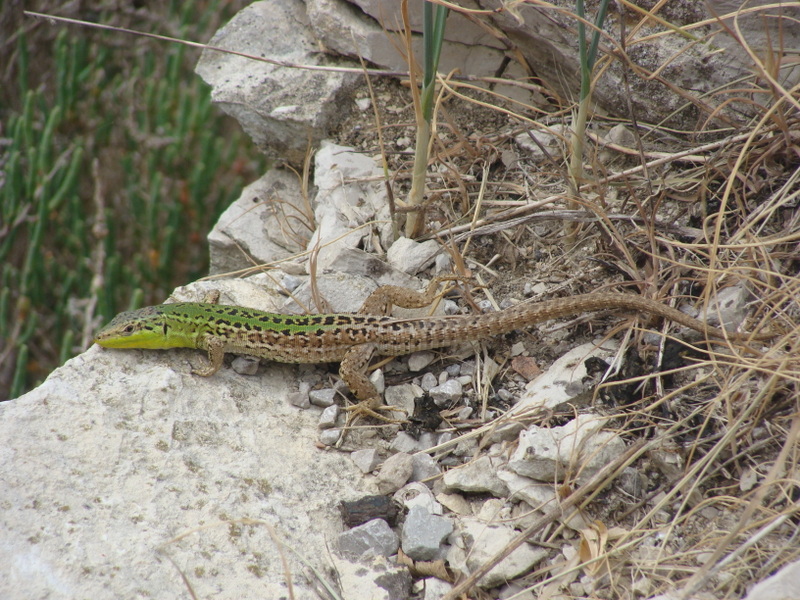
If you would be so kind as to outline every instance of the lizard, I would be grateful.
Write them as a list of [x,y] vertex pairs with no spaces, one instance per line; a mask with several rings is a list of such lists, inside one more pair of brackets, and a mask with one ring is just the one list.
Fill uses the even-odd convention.
[[131,348],[148,349],[193,348],[207,351],[208,364],[191,372],[201,376],[211,376],[221,368],[225,353],[248,355],[283,363],[340,363],[339,374],[359,403],[350,409],[391,422],[378,412],[394,409],[382,404],[379,393],[365,373],[373,355],[396,356],[448,346],[459,342],[480,340],[522,329],[543,321],[600,310],[621,309],[650,314],[670,320],[712,337],[742,342],[770,338],[770,334],[735,333],[716,328],[656,300],[625,293],[595,292],[531,303],[522,303],[503,310],[475,315],[436,316],[416,318],[394,318],[389,315],[392,305],[408,308],[421,308],[435,301],[439,284],[454,277],[437,277],[423,293],[398,286],[380,286],[368,297],[358,312],[302,315],[272,313],[239,306],[218,304],[219,292],[212,293],[202,303],[182,302],[152,306],[120,313],[95,335],[94,342],[105,348]]

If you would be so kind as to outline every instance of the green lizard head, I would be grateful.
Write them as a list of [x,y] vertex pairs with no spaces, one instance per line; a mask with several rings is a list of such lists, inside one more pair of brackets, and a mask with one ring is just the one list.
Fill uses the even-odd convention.
[[166,347],[168,327],[165,316],[159,308],[151,306],[134,311],[123,312],[118,315],[95,335],[94,342],[103,347],[112,348],[130,348],[157,349]]

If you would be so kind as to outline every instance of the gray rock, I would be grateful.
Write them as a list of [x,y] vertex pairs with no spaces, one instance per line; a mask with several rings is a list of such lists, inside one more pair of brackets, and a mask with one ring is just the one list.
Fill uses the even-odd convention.
[[339,557],[334,554],[332,558],[335,569],[338,576],[343,600],[407,600],[410,595],[412,578],[407,568],[396,565],[393,561],[382,556],[376,556],[369,560],[357,561],[350,561]]
[[558,158],[563,156],[570,140],[571,131],[570,127],[566,125],[557,124],[545,129],[537,128],[518,134],[514,139],[518,146],[527,152],[530,159],[537,161],[542,161],[548,159],[542,149],[548,153],[551,158]]
[[379,394],[383,394],[386,388],[385,383],[385,378],[384,374],[383,369],[375,369],[369,376],[369,380],[375,387],[378,393]]
[[334,405],[328,407],[323,410],[320,416],[318,426],[321,429],[328,429],[335,427],[340,413],[340,407],[334,404]]
[[410,509],[403,526],[402,533],[402,551],[415,560],[433,560],[439,557],[440,546],[443,541],[453,530],[453,525],[449,519],[431,514],[422,507],[415,506]]
[[421,451],[425,451],[435,446],[439,443],[439,438],[440,434],[430,431],[426,431],[421,434],[419,440],[419,447]]
[[488,437],[490,442],[495,443],[504,441],[509,442],[518,439],[519,435],[525,428],[524,424],[517,421],[507,421],[502,423],[501,423],[491,431]]
[[293,392],[289,393],[287,400],[291,405],[302,409],[306,409],[310,408],[311,404],[309,398],[308,389],[304,393],[301,389],[301,391]]
[[[457,417],[459,420],[464,421],[468,420],[472,416],[474,409],[469,406],[465,406],[458,411]],[[514,440],[517,437],[515,436]]]
[[258,372],[258,368],[260,364],[260,359],[255,357],[243,356],[238,356],[232,361],[231,368],[237,373],[243,375],[254,375]]
[[[436,460],[428,454],[424,453],[417,453],[412,456],[412,463],[413,469],[410,481],[415,482],[432,479],[441,474],[441,470]],[[433,484],[433,480],[424,482],[431,488]]]
[[[618,478],[618,484],[621,490],[633,500],[637,501],[644,498],[645,480],[642,473],[635,467],[626,467],[622,472]],[[714,519],[707,519],[711,522]]]
[[[450,315],[456,315],[461,314],[461,307],[457,303],[452,300],[447,299],[442,302],[443,308],[443,314]],[[437,255],[437,259],[439,258]]]
[[438,243],[434,240],[429,240],[425,242],[417,242],[404,237],[399,237],[387,251],[387,259],[390,265],[404,272],[411,274],[416,274],[433,263],[435,256],[442,251]]
[[393,267],[376,256],[360,249],[343,247],[338,249],[330,258],[326,268],[334,272],[340,272],[367,277],[379,285],[392,285],[414,290],[419,287],[419,280]]
[[[716,35],[718,26],[713,24],[708,31],[714,33],[713,43],[693,45],[689,50],[679,35],[660,35],[639,44],[636,53],[630,57],[642,71],[653,72],[658,69],[661,77],[649,79],[636,78],[635,85],[625,86],[621,63],[615,62],[595,82],[592,95],[599,105],[614,114],[625,111],[628,98],[636,112],[646,112],[654,122],[667,118],[670,124],[690,127],[695,118],[695,108],[690,109],[685,97],[687,93],[701,97],[712,90],[735,89],[731,84],[740,78],[749,76],[752,62],[743,51],[741,42],[736,42],[727,34]],[[477,0],[482,8],[492,11],[491,23],[516,43],[529,65],[536,65],[536,73],[549,87],[565,97],[574,97],[580,87],[576,36],[571,33],[575,20],[566,11],[554,10],[525,3],[513,11],[497,10],[504,6],[502,0]],[[707,3],[699,2],[675,3],[684,13],[662,15],[678,26],[725,14],[722,4],[736,12],[742,5],[730,0],[713,0]],[[727,116],[733,116],[733,111],[748,110],[742,102],[736,102],[722,111]],[[612,39],[619,39],[619,27],[610,19],[605,22]],[[639,33],[645,38],[662,29],[653,22]],[[783,76],[795,82],[798,74],[796,70],[785,70]],[[574,3],[559,0],[556,5],[574,11]],[[724,94],[717,98],[715,107],[724,104],[731,96]],[[751,32],[759,27],[760,20],[752,14]],[[795,33],[791,36],[795,44],[783,47],[796,47],[800,34]],[[748,35],[748,42],[758,36]],[[720,45],[725,46],[725,52],[720,52]]]
[[463,385],[457,380],[448,380],[448,381],[431,389],[429,393],[435,404],[440,407],[444,407],[460,400],[463,394]]
[[736,331],[744,321],[749,312],[748,304],[754,297],[742,283],[724,288],[716,294],[712,303],[697,318],[707,321],[710,325],[732,331]]
[[281,288],[287,292],[292,292],[296,289],[303,283],[304,279],[295,275],[289,274],[288,273],[283,275],[280,280]]
[[459,375],[472,377],[475,374],[476,364],[474,360],[467,360],[459,363]]
[[418,442],[410,435],[401,431],[395,437],[392,441],[389,448],[391,452],[396,453],[400,452],[410,454],[415,453],[418,449]]
[[429,488],[420,482],[412,482],[407,484],[393,494],[394,501],[408,510],[415,506],[424,508],[428,513],[433,514],[441,515],[443,511],[441,504],[438,503]]
[[[388,232],[391,228],[387,221],[390,216],[386,201],[380,165],[373,159],[350,148],[324,141],[315,155],[315,181],[317,192],[314,202],[317,229],[312,235],[308,247],[315,250],[316,256],[313,266],[318,274],[327,272],[337,260],[341,260],[343,250],[353,249],[361,245],[365,237],[370,237],[373,227],[359,227],[376,220],[387,223],[381,228]],[[368,279],[372,280],[371,276],[363,275]]]
[[443,483],[448,491],[456,490],[477,493],[490,493],[497,497],[504,497],[508,495],[508,489],[506,485],[497,475],[497,470],[502,463],[499,459],[485,455],[460,467],[451,469],[444,474]]
[[[434,261],[434,274],[438,275],[443,274],[448,274],[452,272],[452,260],[449,254],[443,253],[439,253],[436,257]],[[450,301],[445,301],[449,302],[455,306],[457,306],[454,302]],[[446,314],[454,314],[449,312]]]
[[436,496],[437,501],[439,502],[454,514],[462,516],[470,516],[474,514],[470,502],[465,499],[462,495],[458,494],[439,493]]
[[357,450],[349,455],[354,464],[364,473],[370,473],[378,466],[380,458],[377,450],[373,448]]
[[433,352],[427,351],[422,351],[418,352],[415,352],[409,355],[407,360],[409,369],[410,371],[415,373],[421,371],[433,362],[436,356]]
[[335,428],[321,429],[318,436],[318,441],[322,444],[326,446],[332,446],[336,444],[340,439],[342,435],[343,431],[341,428]]
[[[410,384],[403,384],[399,385],[386,387],[384,398],[387,405],[396,407],[405,411],[406,415],[414,414],[415,402],[417,395],[414,386]],[[398,415],[398,418],[403,415]]]
[[509,462],[509,468],[519,474],[539,481],[558,482],[563,481],[568,477],[578,475],[578,481],[585,481],[625,450],[625,444],[621,437],[609,431],[601,431],[606,419],[590,414],[583,414],[561,427],[544,428],[533,425],[521,433],[518,446]]
[[[505,600],[509,599],[518,600],[539,600],[536,595],[528,586],[524,585],[524,578],[521,583],[520,580],[510,582],[500,587],[497,596],[498,600]],[[566,598],[581,598],[582,594],[577,595],[573,592],[571,596],[561,595],[552,596],[558,600],[566,600]]]
[[453,586],[449,583],[440,579],[431,577],[423,580],[424,589],[423,596],[423,600],[441,600],[446,594],[452,590]]
[[[393,70],[407,71],[408,65],[398,46],[390,42],[402,20],[399,11],[399,3],[393,0],[388,1],[358,0],[353,3],[361,6],[363,13],[342,0],[308,0],[308,14],[315,32],[325,46],[347,56],[362,56],[368,61]],[[518,64],[505,65],[503,50],[494,37],[456,11],[451,11],[444,33],[445,39],[442,47],[439,70],[444,73],[455,69],[476,76],[494,76],[500,68],[508,69],[506,76],[518,78],[525,76]],[[409,3],[412,26],[411,45],[416,55],[422,57],[421,18],[420,4]],[[497,86],[499,92],[513,97],[526,104],[541,100],[539,96],[520,88],[501,85]],[[466,7],[479,8],[474,2],[467,2]]]
[[782,567],[778,572],[757,584],[749,592],[745,600],[792,600],[800,597],[800,561],[796,561]]
[[397,536],[383,519],[375,519],[339,534],[336,539],[336,548],[339,556],[354,561],[362,561],[377,556],[390,556],[396,553],[399,546],[399,541]]
[[301,285],[290,298],[286,298],[279,310],[283,313],[301,313],[307,310],[325,312],[357,312],[376,286],[370,279],[345,273],[333,273],[320,275],[315,278],[315,284],[318,295],[327,302],[327,306],[315,306],[312,291],[312,283],[309,281]]
[[570,384],[574,382],[580,383],[587,375],[585,367],[585,362],[588,357],[609,358],[618,345],[612,340],[606,340],[600,348],[594,343],[583,344],[570,351],[554,362],[548,370],[527,385],[524,393],[512,410],[516,413],[524,411],[530,408],[553,408],[569,400],[573,397],[568,391]]
[[385,461],[377,475],[378,479],[378,488],[381,494],[393,493],[402,487],[409,479],[413,471],[413,463],[411,455],[404,453],[399,453],[391,456]]
[[[557,502],[556,491],[552,483],[542,483],[529,478],[521,476],[508,469],[500,469],[497,476],[506,484],[510,493],[508,497],[512,500],[522,500],[532,508],[544,512],[548,512],[557,508]],[[580,512],[569,511],[560,517],[559,521],[568,527],[576,531],[580,531],[588,526],[587,521]]]
[[460,376],[461,366],[456,363],[447,366],[445,369],[449,377],[455,378]]
[[[489,524],[473,518],[466,517],[459,522],[460,532],[466,546],[469,550],[466,559],[466,565],[470,572],[474,571],[492,558],[515,538],[517,533],[513,528],[502,525]],[[548,555],[548,551],[525,543],[517,549],[479,580],[478,585],[483,588],[492,588],[504,583],[528,571]]]
[[517,474],[509,469],[505,468],[498,471],[497,475],[507,486],[509,490],[509,499],[514,501],[521,500],[535,508],[547,511],[555,508],[556,496],[556,491],[552,483],[543,483]]
[[311,390],[308,395],[310,401],[313,405],[325,408],[332,407],[335,403],[336,390],[333,388],[322,388],[324,389]]
[[[259,148],[271,157],[302,167],[309,143],[314,146],[340,121],[352,106],[351,93],[358,76],[351,73],[293,69],[226,53],[205,50],[195,70],[212,88],[212,100],[230,115],[237,119]],[[326,60],[319,50],[317,41],[312,35],[306,12],[305,3],[299,0],[266,0],[252,4],[240,12],[210,40],[209,44],[244,53],[280,61],[314,65]]]
[[438,384],[436,376],[429,372],[426,372],[422,377],[420,385],[423,390],[427,392]]

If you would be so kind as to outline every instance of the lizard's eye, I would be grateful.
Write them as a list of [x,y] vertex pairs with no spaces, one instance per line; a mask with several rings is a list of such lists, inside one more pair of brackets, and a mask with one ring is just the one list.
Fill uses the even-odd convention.
[[124,333],[128,334],[133,333],[134,329],[134,325],[130,324],[126,326],[124,330]]

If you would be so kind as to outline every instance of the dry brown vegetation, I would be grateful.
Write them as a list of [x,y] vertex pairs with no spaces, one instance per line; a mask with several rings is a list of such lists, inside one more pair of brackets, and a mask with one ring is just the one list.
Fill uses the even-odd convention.
[[[595,521],[596,531],[584,534],[576,559],[532,573],[523,583],[541,599],[560,593],[583,573],[605,578],[598,597],[629,598],[636,587],[646,596],[673,589],[720,598],[736,598],[783,565],[797,559],[799,418],[798,308],[800,253],[800,92],[778,84],[783,48],[776,46],[764,57],[751,50],[754,76],[717,93],[726,99],[720,107],[712,98],[690,98],[702,115],[695,130],[680,131],[657,124],[595,115],[586,134],[585,177],[577,198],[568,188],[569,138],[546,158],[533,161],[513,140],[521,132],[568,124],[572,105],[554,106],[547,112],[510,103],[487,91],[452,79],[442,82],[425,207],[426,235],[443,241],[463,273],[474,276],[498,298],[523,297],[522,281],[543,285],[547,297],[615,287],[660,300],[706,306],[724,289],[739,285],[751,295],[744,330],[775,333],[771,341],[752,343],[750,351],[734,343],[681,352],[684,359],[670,363],[670,341],[649,347],[640,336],[627,336],[620,357],[630,350],[648,365],[638,373],[636,392],[615,408],[618,430],[630,441],[632,450],[598,480],[579,489],[564,488],[571,506]],[[385,80],[373,82],[381,121],[374,129],[343,126],[342,141],[377,155],[380,149],[390,168],[394,197],[404,197],[414,148],[393,141],[413,137],[414,118],[406,90]],[[524,532],[518,541],[559,542],[560,529],[545,518]],[[619,474],[628,466],[645,475],[645,490],[633,497],[619,485]],[[630,143],[607,143],[607,132],[623,124]],[[723,115],[725,105],[748,106],[749,117]],[[576,243],[569,248],[564,242],[567,224],[578,224]],[[542,416],[511,413],[504,418],[536,423]],[[629,381],[603,384],[596,393],[596,404],[610,386],[630,385]],[[379,148],[375,132],[379,126],[387,143]],[[470,588],[468,580],[447,598]],[[537,355],[547,357],[553,351],[542,347]]]

